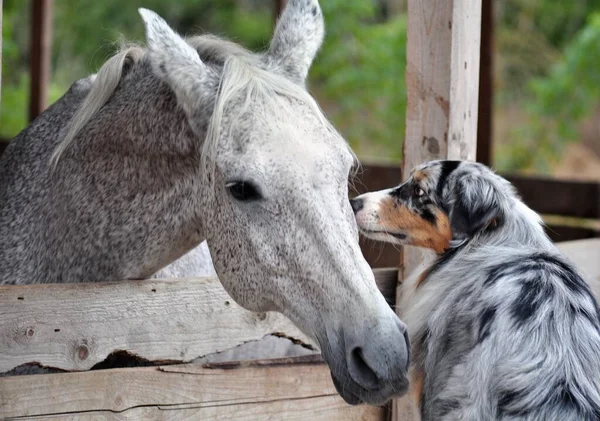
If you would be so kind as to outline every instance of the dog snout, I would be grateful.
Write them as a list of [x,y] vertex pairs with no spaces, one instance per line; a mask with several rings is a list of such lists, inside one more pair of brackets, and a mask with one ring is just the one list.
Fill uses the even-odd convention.
[[350,200],[351,206],[355,214],[359,212],[362,208],[363,210],[364,203],[363,199],[359,198],[355,198],[355,199]]

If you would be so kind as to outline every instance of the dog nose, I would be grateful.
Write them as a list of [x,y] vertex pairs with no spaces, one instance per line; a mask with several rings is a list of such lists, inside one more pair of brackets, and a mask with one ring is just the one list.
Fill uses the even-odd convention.
[[357,198],[350,200],[351,206],[354,212],[355,213],[359,212],[363,207],[364,203],[362,199],[358,198]]

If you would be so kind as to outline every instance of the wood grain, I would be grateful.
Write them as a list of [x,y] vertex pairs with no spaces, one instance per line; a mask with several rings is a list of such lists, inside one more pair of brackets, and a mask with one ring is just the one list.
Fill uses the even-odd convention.
[[88,372],[0,378],[0,416],[7,420],[17,419],[54,420],[138,420],[142,419],[181,420],[273,419],[282,420],[382,420],[384,408],[352,407],[344,403],[335,390],[326,365],[301,363],[292,365],[256,366],[243,366],[233,369],[213,369],[191,364],[187,365],[95,371]]
[[23,363],[36,362],[42,365],[67,370],[87,370],[113,352],[123,350],[152,361],[190,361],[201,356],[231,348],[242,343],[260,339],[266,335],[279,332],[307,343],[312,342],[283,316],[275,313],[254,313],[244,310],[231,299],[216,278],[195,279],[128,281],[115,283],[57,284],[0,287],[0,372],[5,372]]
[[336,401],[330,396],[305,398],[298,400],[283,400],[256,404],[250,403],[231,406],[219,406],[195,408],[147,407],[132,408],[124,412],[114,413],[103,411],[96,411],[81,413],[17,417],[6,420],[59,421],[131,421],[150,420],[173,421],[243,421],[270,420],[277,421],[281,420],[300,421],[383,421],[385,417],[381,408],[365,407],[350,407],[342,402]]
[[[40,365],[67,370],[88,370],[114,352],[125,351],[142,358],[153,361],[188,362],[205,355],[229,349],[246,342],[258,340],[269,334],[278,334],[297,339],[306,344],[314,344],[285,317],[276,313],[254,313],[243,309],[233,301],[216,278],[157,280],[90,284],[52,284],[21,286],[0,286],[0,374],[22,364],[36,362]],[[376,281],[390,303],[394,303],[395,282],[389,270],[375,271]]]
[[534,177],[514,175],[505,176],[517,189],[525,202],[538,213],[596,219],[600,218],[600,182],[585,182],[566,180],[559,180],[546,177]]
[[[410,172],[417,164],[434,159],[456,159],[475,160],[477,132],[481,23],[481,0],[408,0],[407,62],[406,76],[407,94],[406,133],[404,148],[402,172],[405,180],[410,176]],[[392,409],[392,421],[417,420],[416,409],[408,396],[394,401]],[[404,269],[399,278],[409,273],[427,256],[413,247],[405,247],[400,259]],[[399,294],[396,301],[400,302]]]

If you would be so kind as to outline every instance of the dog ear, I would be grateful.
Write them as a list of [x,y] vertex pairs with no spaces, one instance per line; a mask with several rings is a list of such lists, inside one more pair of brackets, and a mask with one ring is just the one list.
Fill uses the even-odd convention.
[[484,178],[470,175],[466,175],[460,179],[455,190],[453,200],[450,209],[449,216],[451,228],[455,239],[464,239],[471,238],[483,231],[490,229],[495,229],[503,220],[504,212],[501,205],[502,201],[501,194],[493,183]]

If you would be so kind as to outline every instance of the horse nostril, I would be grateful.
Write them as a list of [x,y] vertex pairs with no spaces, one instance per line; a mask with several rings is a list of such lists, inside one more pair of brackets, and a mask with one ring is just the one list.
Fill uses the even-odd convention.
[[364,202],[362,199],[356,198],[351,200],[350,201],[351,205],[354,212],[355,213],[359,212],[363,207],[364,206]]
[[351,352],[347,361],[350,374],[353,379],[364,388],[370,390],[374,390],[379,388],[379,379],[375,373],[364,359],[363,352],[360,347],[356,347]]

